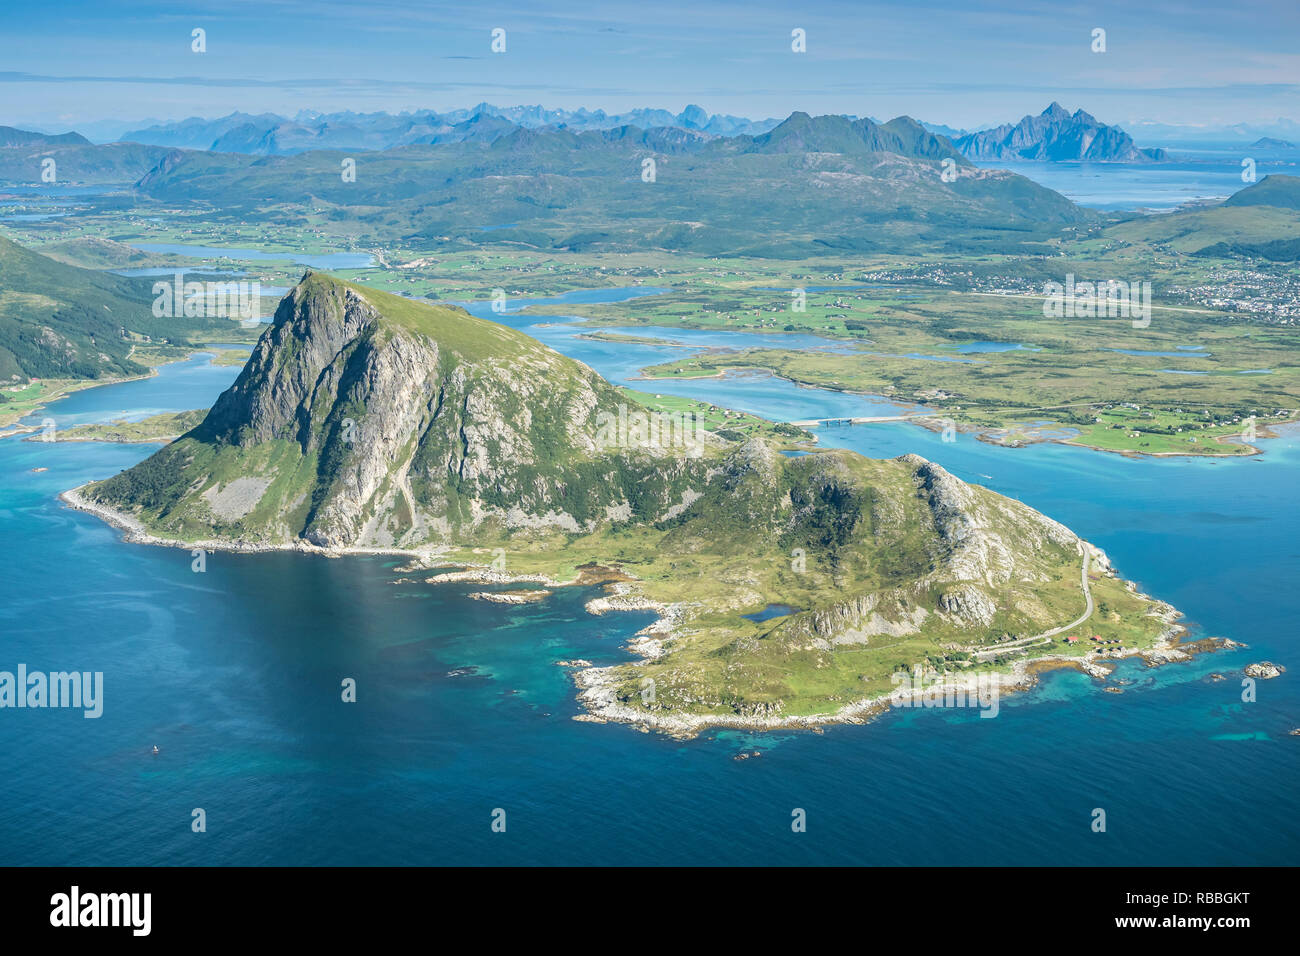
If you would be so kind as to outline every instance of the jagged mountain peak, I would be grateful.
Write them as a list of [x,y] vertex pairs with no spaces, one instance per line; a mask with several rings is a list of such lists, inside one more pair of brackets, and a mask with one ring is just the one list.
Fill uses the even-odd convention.
[[1026,115],[1017,122],[961,136],[953,142],[963,155],[975,161],[1018,161],[1029,160],[1143,163],[1167,159],[1164,150],[1138,148],[1128,134],[1118,127],[1103,124],[1081,108],[1072,114],[1055,100],[1039,116]]

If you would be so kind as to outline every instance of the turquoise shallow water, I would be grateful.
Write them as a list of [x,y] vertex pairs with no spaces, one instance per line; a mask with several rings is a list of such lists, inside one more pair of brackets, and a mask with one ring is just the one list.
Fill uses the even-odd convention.
[[[467,589],[406,580],[390,559],[216,554],[198,575],[186,551],[123,544],[109,526],[57,503],[58,491],[131,465],[149,452],[140,446],[0,441],[0,550],[6,599],[0,607],[0,668],[103,670],[106,712],[96,721],[69,711],[0,710],[0,864],[520,863],[1171,864],[1296,863],[1300,846],[1295,820],[1300,744],[1286,733],[1300,723],[1292,584],[1300,567],[1300,523],[1295,506],[1300,450],[1295,434],[1267,442],[1262,461],[1133,460],[1050,444],[1012,450],[896,424],[824,430],[823,441],[883,457],[915,450],[969,479],[1029,502],[1107,549],[1121,573],[1186,611],[1192,628],[1252,645],[1155,670],[1125,664],[1133,683],[1122,696],[1103,693],[1081,674],[1054,673],[1032,692],[1004,700],[997,720],[958,710],[895,712],[867,726],[828,728],[825,733],[718,734],[683,743],[617,726],[581,723],[561,659],[622,660],[621,643],[651,619],[645,614],[586,616],[581,605],[593,592],[567,589],[542,605],[510,607],[467,600]],[[168,367],[156,379],[80,392],[51,409],[59,423],[117,417],[125,410],[205,406],[236,374],[198,359]],[[784,418],[875,402],[800,388],[766,376],[698,382],[700,396]],[[547,340],[618,380],[648,347],[585,342],[558,328]],[[1257,703],[1240,702],[1240,667],[1263,658],[1291,666],[1290,674],[1259,684]],[[341,678],[357,679],[358,703],[339,702]],[[208,833],[190,832],[192,808],[207,810]],[[1107,810],[1108,833],[1090,832],[1092,808]],[[791,833],[791,809],[807,810],[808,832]],[[507,833],[491,832],[491,812],[506,809]],[[741,749],[763,751],[759,759],[731,760]]]

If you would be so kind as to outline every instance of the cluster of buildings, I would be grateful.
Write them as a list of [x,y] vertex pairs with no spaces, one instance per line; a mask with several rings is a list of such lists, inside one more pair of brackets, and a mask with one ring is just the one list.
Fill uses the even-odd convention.
[[959,283],[964,287],[976,288],[976,282],[972,270],[963,270],[936,264],[921,266],[914,270],[884,270],[865,272],[861,275],[861,281],[872,282],[907,283],[923,283],[927,282],[943,286],[949,286]]
[[[1293,325],[1300,322],[1300,275],[1279,270],[1275,273],[1248,269],[1219,268],[1211,271],[1204,280],[1192,285],[1170,285],[1160,289],[1162,299],[1182,301],[1189,306],[1249,316],[1276,324]],[[912,270],[884,270],[862,273],[860,281],[924,284],[953,287],[966,291],[1010,295],[1037,295],[1042,293],[1041,282],[1014,275],[989,275],[977,277],[969,269],[957,269],[937,264],[927,264]]]
[[1190,303],[1213,309],[1248,314],[1274,324],[1295,325],[1300,319],[1300,276],[1280,272],[1276,274],[1242,269],[1219,269],[1212,271],[1204,283],[1185,287],[1171,287],[1166,290],[1167,294],[1185,299]]
[[[1122,642],[1118,639],[1104,639],[1098,635],[1094,635],[1089,639],[1098,649],[1109,646],[1118,646],[1116,649],[1122,650]],[[1080,638],[1073,635],[1068,635],[1063,639],[1063,643],[1072,646],[1079,644]]]

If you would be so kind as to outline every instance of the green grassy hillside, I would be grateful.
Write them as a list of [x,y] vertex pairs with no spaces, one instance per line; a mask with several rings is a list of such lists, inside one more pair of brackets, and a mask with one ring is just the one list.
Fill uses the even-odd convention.
[[87,379],[142,374],[147,368],[130,357],[132,346],[145,341],[180,344],[225,331],[234,324],[228,319],[155,317],[152,310],[151,280],[125,277],[78,268],[39,254],[0,236],[0,381],[20,383],[32,378]]
[[1263,205],[1300,211],[1300,177],[1277,174],[1273,174],[1236,193],[1225,202],[1226,206],[1235,207]]

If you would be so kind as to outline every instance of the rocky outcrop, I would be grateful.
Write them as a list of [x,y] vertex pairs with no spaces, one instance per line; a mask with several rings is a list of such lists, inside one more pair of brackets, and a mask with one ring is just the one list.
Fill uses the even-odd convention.
[[969,585],[960,585],[940,594],[939,604],[942,611],[962,622],[987,626],[991,624],[997,612],[996,602],[984,591]]
[[475,592],[468,595],[471,599],[500,604],[511,605],[522,605],[541,602],[554,593],[549,590],[523,590],[499,592]]
[[248,362],[233,385],[218,398],[197,433],[205,439],[247,446],[278,439],[296,441],[307,450],[320,426],[311,419],[312,412],[338,401],[339,383],[356,352],[362,347],[364,333],[373,333],[381,315],[355,291],[342,285],[302,282],[280,303],[273,326],[260,338]]
[[1280,676],[1286,669],[1267,661],[1257,662],[1244,667],[1244,672],[1246,676],[1258,679],[1272,679]]
[[[696,499],[709,471],[699,448],[682,445],[682,436],[637,427],[645,411],[583,366],[508,328],[457,311],[419,306],[310,273],[284,300],[235,384],[220,397],[201,424],[157,458],[87,492],[104,503],[160,505],[158,518],[177,533],[225,535],[265,543],[301,540],[323,548],[408,547],[452,542],[485,525],[510,531],[582,533],[608,523],[644,522],[677,517]],[[256,508],[227,508],[223,476],[235,471],[265,491]],[[737,471],[763,470],[763,449],[754,447],[736,460]],[[154,499],[155,480],[146,474],[165,470],[173,479],[164,500]]]
[[[1059,523],[1007,499],[990,500],[979,498],[973,487],[957,479],[940,466],[915,455],[904,455],[900,460],[914,466],[916,481],[929,506],[933,525],[944,548],[934,556],[940,567],[938,579],[978,582],[997,588],[1029,569],[1025,562],[1017,560],[1027,547],[1036,550],[1053,545],[1063,548],[1077,548],[1078,537]],[[949,603],[954,613],[964,613],[965,607],[978,616],[983,602],[976,587],[953,592]]]

